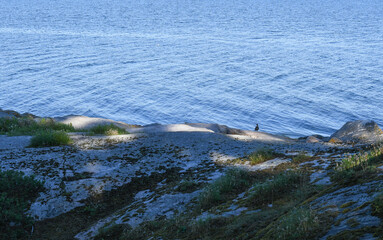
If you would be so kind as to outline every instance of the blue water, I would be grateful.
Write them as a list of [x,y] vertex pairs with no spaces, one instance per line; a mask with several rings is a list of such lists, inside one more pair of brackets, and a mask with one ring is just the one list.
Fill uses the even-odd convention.
[[101,116],[130,123],[145,124],[153,123],[214,122],[244,129],[253,129],[257,122],[263,131],[293,136],[319,134],[329,135],[342,126],[346,121],[358,119],[373,119],[383,126],[383,1],[371,0],[214,0],[137,0],[133,1],[111,0],[0,0],[0,108],[32,113],[42,116],[60,116],[70,114],[84,114],[90,116]]

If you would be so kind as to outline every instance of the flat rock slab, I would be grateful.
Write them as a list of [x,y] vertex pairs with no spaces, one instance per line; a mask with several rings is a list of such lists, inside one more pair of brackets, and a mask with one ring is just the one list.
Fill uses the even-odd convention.
[[19,136],[9,137],[5,135],[0,135],[0,149],[10,149],[19,148],[23,148],[27,147],[30,143],[31,136]]
[[85,116],[74,115],[71,115],[63,117],[58,117],[54,118],[55,121],[60,123],[67,124],[72,124],[73,127],[77,129],[89,129],[95,126],[100,125],[106,125],[113,124],[119,127],[124,128],[129,128],[133,125],[131,125],[121,122],[108,119],[100,118],[89,117]]

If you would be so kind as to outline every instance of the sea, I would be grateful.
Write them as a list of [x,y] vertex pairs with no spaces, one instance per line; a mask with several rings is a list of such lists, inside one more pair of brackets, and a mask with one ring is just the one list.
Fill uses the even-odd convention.
[[348,121],[360,119],[372,119],[383,128],[383,0],[127,0],[0,0],[0,108],[32,113],[39,116],[61,116],[73,114],[108,118],[134,124],[201,122],[225,124],[231,127],[252,130],[258,122],[261,131],[295,137],[315,134],[330,135]]

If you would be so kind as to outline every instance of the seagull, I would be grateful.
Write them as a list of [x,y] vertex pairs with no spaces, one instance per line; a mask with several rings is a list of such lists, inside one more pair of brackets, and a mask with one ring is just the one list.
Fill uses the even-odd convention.
[[259,130],[259,127],[257,123],[256,126],[254,130],[257,131]]

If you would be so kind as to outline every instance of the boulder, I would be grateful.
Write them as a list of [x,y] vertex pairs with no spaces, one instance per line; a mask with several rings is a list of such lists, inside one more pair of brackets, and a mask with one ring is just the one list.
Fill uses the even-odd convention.
[[308,136],[306,139],[306,143],[315,143],[324,142],[322,140],[314,136]]
[[375,143],[383,140],[383,132],[377,124],[373,121],[361,120],[355,121],[350,121],[345,124],[337,131],[332,135],[331,134],[331,139],[339,139],[343,142],[348,143]]

